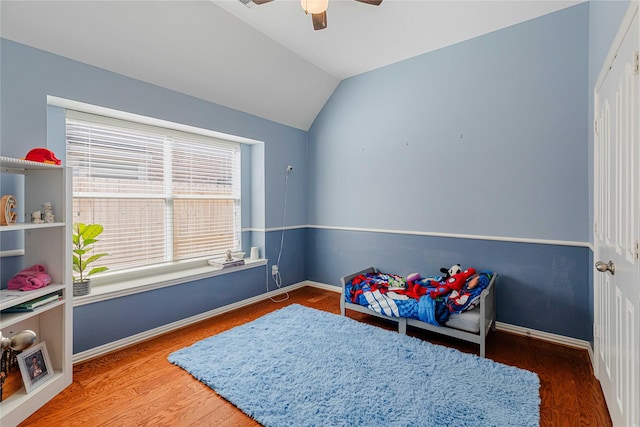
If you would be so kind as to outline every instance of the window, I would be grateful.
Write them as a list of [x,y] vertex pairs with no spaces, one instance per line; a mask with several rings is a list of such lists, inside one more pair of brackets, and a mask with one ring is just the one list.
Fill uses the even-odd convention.
[[95,247],[95,252],[108,252],[110,256],[103,259],[111,272],[164,264],[183,260],[220,255],[228,249],[237,250],[241,248],[240,209],[240,143],[168,129],[67,110],[66,124],[67,144],[67,165],[73,167],[73,222],[98,223],[104,226],[104,231]]

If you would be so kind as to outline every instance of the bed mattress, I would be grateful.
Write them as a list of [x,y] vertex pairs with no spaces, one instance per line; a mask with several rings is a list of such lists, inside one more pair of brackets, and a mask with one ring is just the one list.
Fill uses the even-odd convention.
[[480,308],[479,306],[471,310],[469,310],[459,314],[455,313],[450,315],[448,320],[445,326],[457,329],[473,333],[479,333],[480,329],[480,321],[481,317]]

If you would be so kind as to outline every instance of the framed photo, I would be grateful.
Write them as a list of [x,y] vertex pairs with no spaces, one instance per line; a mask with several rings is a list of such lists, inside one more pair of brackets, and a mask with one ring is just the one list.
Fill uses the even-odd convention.
[[52,377],[54,372],[50,361],[45,342],[42,342],[26,349],[17,355],[18,362],[20,370],[27,394],[38,387]]

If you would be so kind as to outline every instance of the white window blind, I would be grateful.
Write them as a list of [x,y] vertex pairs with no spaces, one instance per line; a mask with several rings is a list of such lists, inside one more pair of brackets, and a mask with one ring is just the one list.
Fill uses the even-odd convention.
[[199,257],[219,255],[229,249],[240,250],[240,145],[236,143],[209,137],[68,110],[66,123],[67,141],[67,164],[73,168],[73,222],[98,223],[104,226],[104,231],[94,249],[98,252],[108,252],[110,256],[102,259],[111,272]]

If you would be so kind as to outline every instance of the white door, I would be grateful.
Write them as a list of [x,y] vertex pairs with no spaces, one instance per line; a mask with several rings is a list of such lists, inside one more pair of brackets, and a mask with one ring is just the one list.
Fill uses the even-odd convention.
[[640,267],[638,243],[640,239],[640,77],[638,73],[638,53],[640,45],[638,2],[633,0],[613,45],[595,87],[594,160],[594,257],[596,262],[594,268],[594,368],[602,387],[614,426],[640,426]]

